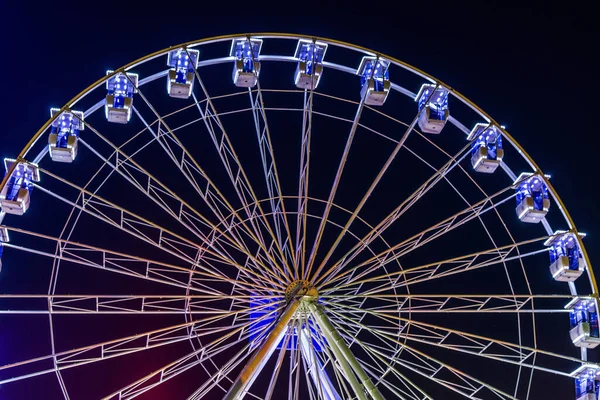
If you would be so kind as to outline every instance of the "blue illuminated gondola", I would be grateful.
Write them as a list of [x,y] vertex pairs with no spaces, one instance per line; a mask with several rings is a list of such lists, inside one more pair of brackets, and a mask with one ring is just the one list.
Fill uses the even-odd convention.
[[[558,281],[567,282],[576,280],[586,270],[586,264],[580,249],[580,244],[578,238],[574,233],[563,231],[556,231],[553,236],[543,244],[550,247],[549,251],[550,259],[550,271],[554,279]],[[578,233],[579,238],[585,237],[584,233]]]
[[84,129],[84,116],[83,112],[77,111],[61,111],[56,108],[51,108],[50,112],[51,117],[60,112],[60,115],[51,123],[51,129],[48,140],[48,147],[50,156],[53,161],[70,163],[76,158],[78,147],[78,140],[80,132]]
[[467,138],[467,140],[473,140],[472,146],[471,159],[472,166],[476,172],[493,173],[502,162],[504,151],[502,145],[502,137],[500,129],[496,126],[485,123],[478,123],[473,128]]
[[576,370],[571,373],[571,375],[575,380],[575,400],[598,400],[600,397],[600,367],[595,364],[584,364]]
[[600,343],[598,320],[598,307],[595,298],[579,297],[566,304],[565,308],[570,310],[570,336],[575,346],[589,348],[596,348]]
[[[23,215],[29,207],[30,203],[30,196],[33,189],[33,182],[39,181],[39,171],[36,164],[30,163],[18,162],[8,179],[6,184],[0,192],[0,205],[3,212],[16,215]],[[10,159],[5,159],[4,162],[7,173],[16,160]]]
[[320,81],[323,69],[323,64],[322,64],[327,47],[327,44],[320,42],[315,42],[304,39],[300,39],[295,52],[295,58],[298,59],[298,63],[294,77],[295,84],[298,88],[312,90],[316,89]]
[[199,57],[199,50],[179,49],[168,52],[168,58],[167,63],[171,68],[168,73],[167,82],[167,91],[171,97],[187,99],[191,95],[193,87],[195,72]]
[[[124,124],[130,120],[132,111],[133,101],[133,95],[137,92],[138,76],[139,75],[127,72],[126,74],[120,72],[108,79],[106,83],[107,93],[105,104],[105,112],[107,121]],[[106,72],[108,76],[114,72],[110,70]]]
[[434,134],[439,134],[444,127],[449,117],[448,99],[449,91],[443,87],[432,84],[423,84],[415,98],[418,103],[418,111],[420,112],[418,120],[418,125],[423,132]]
[[[516,198],[516,212],[519,219],[524,222],[533,223],[538,223],[544,218],[549,210],[550,202],[548,188],[543,179],[540,175],[529,173],[523,173],[515,180]],[[545,179],[551,178],[545,174]]]
[[232,42],[230,54],[234,59],[233,73],[232,76],[234,84],[239,87],[254,87],[257,83],[260,72],[260,62],[259,60],[260,50],[262,46],[262,40],[256,39],[237,39]]
[[365,56],[362,60],[357,72],[361,78],[361,98],[364,98],[364,104],[382,106],[386,100],[390,90],[389,71],[389,62],[375,57],[371,57]]

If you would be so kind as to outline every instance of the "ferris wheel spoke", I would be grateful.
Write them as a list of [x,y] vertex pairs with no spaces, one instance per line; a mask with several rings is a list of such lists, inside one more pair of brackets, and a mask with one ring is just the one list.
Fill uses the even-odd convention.
[[[248,255],[249,251],[243,240],[242,235],[232,228],[232,224],[236,215],[230,205],[222,200],[222,196],[211,181],[206,177],[203,171],[199,171],[205,179],[200,183],[190,177],[190,169],[175,159],[175,155],[167,151],[168,141],[164,140],[165,135],[157,135],[153,129],[134,108],[134,110],[157,142],[161,145],[198,193],[205,203],[218,218],[220,222],[232,236],[227,235],[204,216],[186,203],[164,184],[133,160],[133,155],[127,155],[123,150],[112,143],[91,125],[87,124],[88,128],[92,131],[113,149],[113,154],[106,158],[81,139],[82,143],[128,182],[144,194],[192,233],[218,251],[224,252],[223,246],[214,246],[215,240],[202,233],[202,227],[207,227],[211,229],[213,234],[218,233],[226,239],[226,244]],[[225,256],[232,261],[231,256]],[[114,154],[115,161],[111,162]]]
[[[217,371],[199,388],[191,395],[188,398],[188,400],[200,400],[207,397],[205,396],[217,387],[219,387],[224,393],[227,390],[221,382],[226,379],[230,385],[233,381],[229,376],[235,368],[243,362],[248,352],[248,346],[246,346],[233,357],[222,367],[217,369]],[[245,397],[258,399],[260,398],[248,392]]]
[[[531,288],[523,260],[527,256],[533,253],[522,254],[518,246],[515,251],[519,256],[518,260],[525,278],[527,289],[530,295],[532,292]],[[493,210],[512,243],[516,244],[514,237],[497,208]],[[459,167],[472,184],[485,196],[487,196],[486,192],[474,178],[463,166],[459,165]],[[483,221],[479,215],[478,220],[485,231],[493,246],[497,247],[496,241],[493,237],[489,228]],[[522,323],[521,314],[517,314],[517,321],[518,343],[521,346],[523,339],[521,325]],[[446,182],[469,207],[471,205],[464,196],[449,179],[445,178]],[[535,314],[531,314],[531,322],[534,328],[533,339],[533,347],[537,349],[538,345],[536,332],[536,328]],[[514,296],[515,292],[508,270],[507,264],[503,262],[504,268],[511,292]],[[530,369],[527,387],[527,397],[529,397],[529,393],[533,379],[534,368]],[[520,384],[522,366],[519,366],[515,387],[515,397]],[[511,179],[515,181],[516,177],[505,164],[501,165]],[[447,152],[423,135],[421,136],[443,153],[448,156]],[[434,167],[417,155],[415,154],[418,158],[431,168],[435,169]],[[543,220],[544,226],[549,233],[550,228],[546,220]],[[533,355],[531,362],[535,365],[537,353]],[[539,311],[539,300],[535,302]],[[533,301],[530,305],[533,312]],[[491,127],[491,123],[485,128],[487,129]]]
[[[189,240],[129,211],[106,200],[101,197],[86,190],[51,173],[40,169],[46,175],[66,184],[79,192],[76,203],[61,196],[36,184],[37,188],[46,193],[126,233],[177,257],[190,264],[195,265],[198,252],[205,251],[227,265],[245,271],[243,272],[256,278],[262,279],[276,287],[282,287],[281,283],[269,278],[262,274],[266,269],[246,269],[237,263],[225,261],[214,251],[206,246],[202,246]],[[219,268],[210,265],[206,259],[206,257],[200,268],[212,267],[208,271],[218,274]],[[277,279],[276,275],[272,275],[273,279]]]
[[[254,260],[260,260],[268,263],[268,260],[264,260],[262,256],[262,249],[259,247],[253,257],[248,255],[244,264],[245,269],[252,269],[254,265]],[[246,273],[242,270],[238,270],[238,277],[236,278],[236,282],[241,282],[243,288],[248,286],[246,285],[252,281],[254,277],[248,277]],[[278,280],[284,277],[284,275],[277,276],[270,272],[267,277],[267,273],[260,268],[258,272],[269,279],[272,277],[276,280]],[[190,283],[202,284],[201,280],[191,276]],[[259,293],[265,289],[265,286],[252,284],[255,289],[259,289]],[[271,251],[274,245],[272,240],[268,247],[268,251]],[[248,282],[245,280],[241,279],[241,274],[244,273],[244,278],[249,278],[250,282]]]
[[188,400],[199,400],[204,398],[210,392],[217,387],[220,387],[224,392],[226,390],[221,383],[224,379],[228,379],[232,383],[232,379],[228,377],[234,369],[244,361],[249,351],[249,345],[247,344],[224,364],[224,365],[212,374],[210,378],[206,381],[188,397]]
[[[366,363],[362,366],[373,376],[378,380],[378,384],[393,392],[395,396],[401,399],[408,399],[417,400],[432,399],[427,393],[395,368],[388,360],[379,354],[374,352],[372,353],[365,350],[366,354],[373,360],[377,359],[378,362],[382,364],[375,372],[371,370],[371,365]],[[402,385],[393,384],[384,378],[389,374],[392,374]],[[361,341],[356,341],[363,349],[367,345]]]
[[[370,244],[384,233],[384,231],[396,221],[405,213],[439,182],[443,179],[446,179],[447,174],[457,166],[470,153],[466,152],[470,145],[467,145],[451,158],[440,168],[435,170],[434,174],[430,177],[416,190],[409,196],[393,211],[387,216],[364,237],[338,261],[332,265],[330,269],[317,278],[317,283],[326,280],[328,276],[334,275],[346,266]],[[401,141],[396,148],[400,150]],[[388,159],[391,164],[392,158]],[[363,198],[366,203],[367,197]],[[350,221],[354,222],[352,217]],[[374,189],[373,185],[370,189]]]
[[[147,332],[77,348],[6,365],[0,367],[0,371],[18,371],[19,368],[26,367],[28,372],[22,375],[18,375],[1,380],[0,385],[12,382],[76,367],[159,347],[188,340],[191,337],[195,338],[232,330],[231,335],[246,330],[254,322],[250,321],[231,326],[225,322],[237,314],[249,314],[251,309],[247,308],[211,316],[190,322],[171,326]],[[272,303],[260,306],[265,309],[266,317],[274,312],[267,309]],[[54,358],[56,367],[50,368],[46,367]],[[225,326],[212,326],[219,323]],[[187,329],[191,327],[192,335]]]
[[[25,299],[29,303],[38,300],[40,305],[33,307],[23,308],[15,306],[8,309],[0,309],[0,314],[99,314],[169,314],[218,315],[224,312],[219,306],[223,304],[223,299],[231,300],[234,305],[247,304],[256,296],[248,295],[230,295],[216,292],[212,295],[109,295],[89,294],[81,295],[59,294],[0,294],[0,300],[8,302],[15,300]],[[259,298],[273,302],[280,301],[280,297],[270,296],[261,296]],[[249,311],[251,306],[247,306]]]
[[[103,398],[103,400],[109,400],[116,399],[120,400],[131,399],[151,390],[164,383],[176,377],[186,371],[205,362],[210,360],[247,339],[247,337],[242,335],[230,343],[225,343],[227,339],[233,338],[237,334],[243,331],[249,324],[242,327],[238,327],[233,331],[227,333],[196,350],[172,362],[134,382]],[[226,375],[223,371],[228,371],[234,368],[244,359],[247,354],[249,344],[247,344],[239,351],[210,379],[204,384],[210,384],[212,381],[212,387],[216,386]],[[219,379],[214,383],[215,377]]]
[[297,214],[295,252],[297,265],[296,266],[299,276],[305,277],[306,246],[307,234],[307,216],[308,194],[310,156],[310,150],[313,110],[313,102],[314,92],[312,86],[310,90],[304,92],[302,129],[300,155],[300,159],[298,189]]
[[[364,325],[356,322],[341,313],[331,310],[330,311],[336,314],[343,320],[345,325],[352,326],[365,330],[384,341],[391,342],[403,347],[403,358],[393,357],[371,346],[365,346],[364,348],[367,352],[374,353],[378,353],[383,357],[387,357],[391,361],[406,368],[466,397],[472,398],[484,389],[486,389],[501,399],[515,399],[515,397],[504,392],[449,365],[442,362],[410,346],[404,341],[379,329]],[[352,334],[340,324],[336,324],[339,330],[346,335],[353,338]],[[436,375],[441,375],[442,371],[448,373],[444,378],[437,378]],[[446,376],[454,377],[455,381],[450,381]],[[410,354],[411,359],[407,359]]]
[[[170,379],[176,375],[165,375],[165,371],[177,366],[179,374],[207,360],[211,360],[212,364],[214,365],[213,357],[234,346],[244,341],[249,342],[220,368],[215,366],[216,370],[209,379],[202,384],[188,399],[200,399],[217,386],[226,391],[219,383],[226,378],[231,384],[233,381],[228,375],[245,359],[250,352],[251,343],[248,336],[253,333],[249,326],[276,314],[279,310],[278,308],[257,319],[214,341],[200,349],[162,368],[131,384],[117,392],[105,398],[107,400],[115,398],[119,399],[132,398],[152,389]],[[268,325],[255,327],[254,333],[260,335],[261,331],[267,331]],[[233,334],[239,334],[239,337],[232,343],[222,344],[229,338],[233,337]],[[212,345],[219,346],[210,351]],[[159,377],[158,381],[152,379],[158,375]],[[196,360],[191,359],[196,356]],[[148,384],[149,381],[154,383]],[[126,395],[130,397],[122,397]]]
[[[474,186],[485,196],[487,196],[486,192],[474,178],[463,166],[459,164],[458,167]],[[472,206],[461,191],[446,177],[443,178],[447,183],[464,202],[468,207]],[[516,242],[513,235],[508,228],[503,218],[496,208],[494,212],[504,228],[512,243],[516,245]],[[489,228],[482,220],[481,216],[477,216],[478,220],[485,231],[493,246],[498,247],[495,240],[492,235]],[[419,132],[419,135],[438,150],[448,157],[451,157],[446,151],[424,135]],[[416,153],[407,148],[412,154],[434,171],[436,168]],[[514,250],[519,254],[519,261],[525,274],[525,269],[522,258],[532,254],[532,253],[521,255],[519,247]],[[514,292],[508,271],[505,262],[504,265],[511,290],[514,295]],[[527,286],[529,289],[529,293],[531,293],[531,289],[527,281]],[[491,125],[490,124],[484,129],[488,129]],[[513,181],[516,177],[512,177]]]
[[[277,270],[284,276],[291,271],[285,260],[276,237],[273,233],[267,218],[251,188],[247,179],[241,169],[241,165],[229,145],[228,139],[223,128],[217,129],[224,135],[217,139],[218,132],[214,125],[220,126],[220,120],[216,118],[214,113],[209,108],[208,101],[204,110],[200,106],[196,98],[195,94],[192,94],[200,112],[205,125],[211,136],[225,169],[242,205],[240,211],[244,213],[246,218],[240,216],[237,211],[234,215],[238,221],[244,221],[243,225],[255,241],[264,251],[265,255],[268,259],[269,265]],[[267,231],[276,247],[274,253],[266,244],[263,231],[263,228]],[[286,272],[283,271],[282,265],[286,268]],[[249,222],[250,228],[245,224]]]
[[273,219],[278,244],[287,260],[294,266],[294,275],[297,275],[296,266],[296,256],[293,250],[291,241],[292,237],[287,215],[275,158],[265,107],[264,100],[259,82],[258,81],[255,99],[251,89],[248,90],[253,114],[263,167]]
[[[188,397],[188,400],[199,400],[205,398],[206,394],[213,390],[218,385],[225,393],[229,390],[218,383],[223,379],[226,379],[230,385],[234,385],[235,381],[229,375],[252,351],[252,343],[248,343],[244,348],[233,357],[225,364],[214,373],[210,379],[203,383],[193,394]],[[261,326],[256,330],[259,332],[248,331],[257,334],[257,339],[254,341],[259,341],[267,335],[269,330],[267,326]],[[289,338],[289,329],[286,333],[285,339],[286,345]],[[257,398],[259,397],[247,392],[246,396]],[[248,335],[244,335],[240,340],[248,340]],[[283,351],[287,346],[284,346],[282,350]],[[276,379],[276,375],[275,377],[271,379]]]
[[[251,215],[250,212],[258,214],[264,224],[268,234],[276,243],[278,257],[288,273],[293,277],[293,272],[291,268],[272,228],[262,208],[233,146],[210,96],[201,78],[197,68],[193,66],[196,79],[206,100],[206,107],[203,109],[198,102],[196,95],[192,92],[192,96],[196,104],[202,118],[225,168],[247,215]],[[253,226],[256,235],[258,236],[260,232],[258,226]],[[248,208],[251,203],[255,205],[254,209]],[[275,260],[269,255],[272,261],[277,264]]]
[[360,119],[364,107],[365,97],[364,95],[357,107],[356,113],[353,121],[337,171],[330,191],[323,215],[320,222],[310,254],[307,264],[306,274],[304,279],[309,279],[311,276],[312,269],[315,259],[331,208],[332,208],[333,203],[349,153]]
[[[233,213],[235,217],[239,218],[234,209],[201,167],[192,155],[188,151],[179,139],[143,93],[135,84],[127,74],[127,78],[137,91],[147,106],[159,121],[158,134],[155,134],[151,127],[147,124],[138,112],[136,112],[140,118],[155,137],[159,138],[163,137],[172,140],[175,145],[181,150],[181,157],[176,157],[172,151],[166,151],[169,155],[192,186],[218,216],[219,203],[225,206]],[[254,236],[245,224],[246,231],[258,245],[262,245],[266,253],[267,251],[263,241],[259,240],[260,235],[255,226],[255,234]],[[239,188],[236,184],[236,189],[246,212],[249,212],[244,201],[244,196],[240,194]],[[167,140],[158,140],[165,150],[168,145]],[[203,114],[203,119],[208,129],[208,122]],[[275,268],[280,268],[277,263],[270,263]],[[234,184],[239,180],[239,172],[238,177],[235,179]],[[226,221],[221,214],[221,221]],[[195,213],[197,217],[201,217],[201,214]],[[212,104],[208,98],[207,104]],[[235,159],[237,160],[237,156],[233,153]],[[234,149],[226,149],[231,152]],[[271,257],[268,253],[266,257]],[[160,129],[164,126],[164,130]],[[242,243],[243,241],[237,240]]]
[[[314,274],[315,278],[318,278],[320,273],[328,262],[333,253],[341,241],[345,233],[350,227],[379,183],[390,166],[404,145],[408,137],[415,127],[418,121],[421,111],[419,111],[410,123],[383,165],[376,176],[373,180],[370,186],[352,213],[350,217],[332,245]],[[443,176],[454,166],[459,163],[462,158],[458,158],[459,155],[469,148],[469,144],[458,153],[457,157],[452,159],[433,176],[430,180],[434,179],[438,176]],[[383,225],[390,224],[410,207],[405,208],[401,205],[393,212],[394,218],[391,222],[384,221]],[[372,235],[374,240],[377,236],[373,231],[366,236],[365,242],[369,243]],[[415,197],[415,201],[429,189],[424,188],[420,192],[419,197]],[[404,203],[414,204],[411,200],[411,195]],[[427,102],[432,97],[435,92],[435,88],[429,96]],[[322,278],[325,279],[329,273],[327,271]],[[335,270],[336,264],[330,270]],[[385,228],[378,232],[380,235]],[[435,183],[429,187],[433,187]],[[320,278],[316,283],[321,280]]]
[[[505,263],[509,261],[519,260],[531,256],[548,252],[548,248],[537,249],[537,247],[524,253],[523,249],[531,247],[547,240],[550,236],[545,236],[490,249],[479,252],[413,267],[377,276],[365,277],[379,268],[378,264],[374,263],[365,265],[365,270],[361,271],[355,275],[351,274],[344,283],[339,282],[346,274],[339,274],[336,286],[337,290],[349,288],[368,283],[380,283],[380,287],[368,289],[370,294],[423,282],[451,275],[463,273],[481,268]],[[392,257],[402,257],[402,251]],[[358,272],[359,265],[353,272]],[[328,292],[324,289],[323,293]]]
[[577,358],[522,345],[444,327],[398,316],[398,311],[394,314],[357,308],[347,305],[337,304],[332,311],[343,319],[344,323],[351,324],[351,320],[342,310],[346,308],[353,311],[368,314],[379,319],[383,322],[392,323],[397,326],[404,325],[410,325],[410,333],[399,331],[393,334],[378,328],[369,327],[369,330],[382,338],[397,340],[402,339],[438,347],[453,351],[465,353],[495,361],[511,364],[564,376],[570,376],[569,372],[552,369],[537,365],[533,362],[536,358],[544,358],[548,360],[562,360],[577,364],[582,361]]
[[[83,140],[79,140],[82,144],[95,154],[108,166],[112,168],[111,175],[114,171],[122,177],[145,195],[174,219],[193,234],[206,243],[223,257],[232,260],[232,256],[226,253],[225,245],[246,254],[248,250],[239,237],[231,237],[191,207],[161,182],[155,178],[133,160],[134,154],[128,155],[121,150],[117,149],[109,156],[105,157]],[[203,233],[203,228],[211,229],[211,234],[207,235]],[[226,224],[229,220],[224,217],[221,221]],[[218,240],[214,237],[220,234]],[[110,160],[114,157],[114,161]]]
[[[236,285],[245,290],[264,293],[270,288],[257,284],[239,279],[233,279],[225,275],[201,268],[200,270],[191,270],[184,267],[117,252],[77,242],[70,241],[17,228],[6,227],[7,230],[13,233],[24,234],[39,240],[48,240],[56,243],[57,252],[51,253],[7,243],[6,246],[17,250],[52,258],[59,261],[65,261],[136,278],[161,283],[167,285],[204,293],[222,295],[226,294],[211,287],[208,283],[215,282],[228,283],[232,285]],[[191,275],[194,279],[194,285],[189,287],[188,279]]]
[[328,304],[348,304],[352,299],[356,300],[364,298],[377,300],[381,303],[387,303],[370,308],[362,302],[355,301],[356,307],[352,309],[358,314],[363,314],[360,310],[370,311],[379,315],[396,315],[400,312],[413,313],[523,313],[566,313],[565,307],[557,308],[555,303],[559,300],[565,304],[577,298],[577,296],[563,294],[541,295],[511,294],[483,295],[474,295],[468,294],[460,295],[438,294],[434,295],[420,294],[360,294],[330,296],[326,295],[319,296]]
[[[307,233],[307,222],[308,192],[310,164],[311,135],[312,131],[314,91],[316,86],[313,75],[311,84],[304,92],[302,115],[302,127],[298,187],[297,213],[295,251],[296,261],[296,273],[299,274],[296,278],[306,276],[306,255]],[[314,64],[315,56],[313,51],[311,62]]]
[[[244,265],[248,268],[252,268],[254,260],[258,260],[263,267],[271,262],[269,259],[265,259],[264,253],[261,247],[259,247],[253,257],[251,256],[246,257],[246,261]],[[263,241],[264,246],[267,250],[267,253],[271,253],[274,249],[276,241],[272,240],[268,243]],[[248,217],[238,221],[233,221],[230,227],[226,229],[230,230],[234,228],[238,225],[248,221],[252,218]],[[278,273],[281,275],[273,275],[273,277],[278,277],[276,279],[285,278],[285,273],[279,268],[275,269],[274,273]],[[217,235],[214,232],[210,235]],[[259,270],[260,272],[264,274],[264,272]],[[256,219],[256,216],[252,217]]]
[[[365,268],[370,271],[374,271],[424,245],[446,234],[493,209],[514,197],[514,194],[493,203],[493,199],[504,194],[512,188],[512,186],[503,189],[460,211],[452,216],[401,242],[391,247],[361,263],[354,267],[349,268],[332,278],[338,280],[345,276],[354,273],[361,268]],[[339,272],[349,264],[344,260],[338,268]],[[325,281],[323,285],[326,286],[332,281]]]
[[[187,223],[195,227],[195,222],[212,227],[212,235],[223,235],[234,246],[247,255],[251,252],[244,240],[244,236],[266,249],[263,238],[256,238],[251,230],[244,224],[235,224],[239,217],[234,208],[226,200],[204,171],[185,157],[189,157],[177,139],[170,136],[170,132],[175,130],[162,130],[159,124],[157,133],[148,125],[138,111],[134,109],[138,116],[156,138],[158,142],[190,184],[218,219],[219,223],[215,226],[203,215],[187,205],[175,209],[178,214],[176,218],[181,219],[184,215]],[[178,157],[171,147],[170,142],[184,152]],[[258,267],[265,267],[258,260],[254,260]],[[185,212],[189,208],[193,213]],[[230,234],[225,236],[224,231]],[[222,225],[224,229],[218,227]]]
[[187,288],[186,280],[189,275],[198,276],[197,281],[203,284],[190,288],[194,291],[204,291],[210,294],[212,293],[225,294],[206,285],[206,281],[213,281],[226,282],[239,285],[247,290],[266,290],[267,288],[257,284],[241,281],[237,281],[224,275],[205,270],[194,271],[184,267],[117,252],[101,248],[37,233],[17,228],[5,227],[8,231],[29,236],[39,241],[44,240],[55,242],[58,249],[57,253],[52,253],[6,243],[6,246],[17,250],[52,258],[56,260],[65,261],[98,269],[181,288]]
[[[430,380],[435,383],[463,396],[463,397],[471,399],[475,398],[482,389],[487,388],[491,390],[496,396],[502,399],[515,399],[509,395],[498,391],[490,387],[459,371],[445,365],[419,352],[415,352],[412,348],[406,346],[405,351],[405,357],[411,360],[404,360],[396,358],[389,358],[389,355],[372,347],[365,346],[365,351],[383,358],[388,357],[391,369],[396,369],[393,365],[398,365]],[[448,378],[439,378],[435,375],[442,375],[443,372],[450,372],[452,379]]]

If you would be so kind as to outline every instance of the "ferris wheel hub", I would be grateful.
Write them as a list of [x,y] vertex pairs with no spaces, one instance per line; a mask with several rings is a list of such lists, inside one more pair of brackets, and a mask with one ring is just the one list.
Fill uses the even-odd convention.
[[286,302],[290,302],[295,296],[300,296],[303,301],[316,301],[318,298],[318,292],[316,288],[307,280],[296,280],[291,282],[285,290],[285,294]]

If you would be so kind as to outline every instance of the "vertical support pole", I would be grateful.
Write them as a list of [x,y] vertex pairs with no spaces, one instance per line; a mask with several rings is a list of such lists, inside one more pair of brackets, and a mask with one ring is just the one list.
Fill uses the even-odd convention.
[[[311,302],[307,302],[310,310],[320,327],[345,375],[357,396],[361,400],[368,400],[365,394],[368,393],[370,398],[374,400],[384,400],[383,396],[371,381],[339,333],[332,324],[320,305]],[[357,375],[361,382],[356,379]]]
[[296,311],[299,306],[299,299],[295,297],[291,300],[286,309],[277,322],[263,343],[252,356],[243,369],[224,398],[222,400],[238,400],[244,397],[250,387],[267,362],[286,333],[286,330]]

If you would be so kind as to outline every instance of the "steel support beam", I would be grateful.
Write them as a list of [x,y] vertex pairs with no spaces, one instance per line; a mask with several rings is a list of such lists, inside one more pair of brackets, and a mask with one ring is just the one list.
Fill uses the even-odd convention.
[[[307,302],[308,307],[316,320],[320,328],[344,373],[345,377],[348,381],[355,392],[359,400],[384,400],[383,396],[369,378],[356,358],[339,333],[335,328],[325,313],[322,307],[314,302]],[[359,382],[356,377],[361,380]]]
[[260,372],[263,368],[285,335],[288,327],[295,315],[303,295],[307,293],[308,288],[304,287],[298,287],[295,291],[291,299],[269,334],[244,367],[240,374],[236,379],[229,391],[222,400],[238,400],[243,398]]

